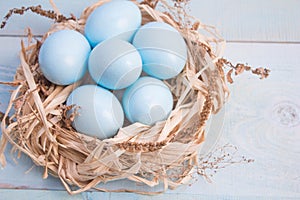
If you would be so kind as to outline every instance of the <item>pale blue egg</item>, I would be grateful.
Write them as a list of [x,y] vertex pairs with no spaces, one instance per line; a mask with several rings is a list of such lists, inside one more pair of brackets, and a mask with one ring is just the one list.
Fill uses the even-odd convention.
[[138,79],[142,71],[142,61],[139,53],[133,45],[125,41],[118,39],[114,38],[105,41],[97,45],[92,51],[89,58],[88,64],[88,68],[91,76],[97,84],[109,89],[122,89],[127,87]]
[[117,133],[118,129],[122,127],[124,120],[124,115],[122,107],[120,103],[116,97],[109,91],[96,85],[85,85],[77,88],[71,93],[67,100],[67,105],[76,105],[71,112],[73,112],[76,107],[78,108],[77,112],[78,112],[73,122],[72,126],[79,132],[90,136],[94,136],[100,139],[104,139],[112,137]]
[[79,80],[83,77],[87,70],[87,64],[88,58],[91,48],[88,42],[84,36],[80,33],[76,31],[72,30],[62,30],[57,32],[52,33],[44,42],[41,47],[39,53],[39,65],[42,72],[47,79],[51,82],[58,85],[68,85],[73,83]]
[[106,3],[101,6],[97,8],[91,13],[86,22],[85,29],[85,35],[93,47],[99,43],[109,38],[116,37],[124,40],[131,41],[134,34],[136,30],[140,27],[142,19],[140,10],[137,5],[130,1],[112,1],[107,3]]
[[178,75],[183,69],[186,63],[187,59],[187,47],[184,39],[181,35],[175,28],[170,25],[163,22],[151,22],[144,25],[137,31],[135,35],[132,43],[139,51],[141,55],[143,62],[143,70],[149,75],[161,79],[167,79],[172,78]]
[[150,77],[140,77],[136,82],[126,89],[123,95],[122,102],[123,108],[126,116],[129,121],[133,123],[138,122],[148,125],[152,125],[159,121],[165,120],[169,115],[172,109],[173,105],[173,99],[172,94],[168,87],[160,80]]

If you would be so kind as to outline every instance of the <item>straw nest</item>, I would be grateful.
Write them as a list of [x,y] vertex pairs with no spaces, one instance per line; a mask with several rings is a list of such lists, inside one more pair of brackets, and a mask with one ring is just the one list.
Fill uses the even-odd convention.
[[[97,188],[97,184],[120,179],[126,179],[151,186],[163,184],[165,189],[169,188],[173,189],[188,182],[194,169],[198,166],[199,152],[205,140],[205,125],[212,112],[216,113],[223,105],[229,93],[225,81],[223,69],[218,63],[224,42],[214,31],[212,27],[202,25],[198,20],[186,15],[184,9],[185,3],[174,1],[176,6],[169,6],[165,1],[145,1],[138,4],[143,16],[143,24],[150,21],[163,21],[170,24],[178,30],[185,39],[188,47],[188,60],[183,71],[175,78],[164,82],[171,88],[174,99],[174,107],[168,119],[152,126],[148,126],[138,123],[131,124],[120,129],[115,137],[103,140],[78,133],[71,127],[72,117],[66,118],[66,112],[71,108],[63,105],[72,90],[82,83],[77,83],[65,87],[52,84],[45,79],[39,68],[38,58],[39,48],[48,35],[55,31],[63,29],[74,29],[82,33],[86,19],[93,10],[107,1],[101,1],[85,9],[79,19],[74,18],[62,19],[54,24],[41,40],[34,39],[29,35],[27,45],[22,40],[20,56],[21,64],[17,71],[14,83],[16,87],[12,93],[10,102],[1,125],[3,132],[0,151],[2,164],[5,164],[4,151],[7,142],[11,143],[14,148],[26,154],[39,166],[43,166],[45,170],[44,178],[51,174],[59,178],[70,194],[75,194],[93,188]],[[61,16],[55,7],[55,16]],[[120,191],[142,192],[125,189]],[[160,5],[159,11],[155,8]],[[206,31],[205,35],[199,32]]]

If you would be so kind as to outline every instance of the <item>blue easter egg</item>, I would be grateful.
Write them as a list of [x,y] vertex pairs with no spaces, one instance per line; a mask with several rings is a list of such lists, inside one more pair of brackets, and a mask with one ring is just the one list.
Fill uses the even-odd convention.
[[104,139],[109,138],[115,135],[118,129],[122,127],[124,120],[124,115],[122,107],[120,103],[116,97],[109,91],[96,85],[85,85],[79,87],[72,91],[67,100],[66,106],[72,105],[76,106],[70,111],[74,113],[74,109],[77,109],[78,114],[76,115],[72,125],[77,131],[87,135],[96,137],[100,139]]
[[100,43],[93,49],[90,55],[88,63],[88,68],[91,76],[97,84],[109,89],[122,89],[127,87],[138,79],[142,71],[142,61],[139,53],[134,46],[126,41],[121,40],[114,38]]
[[88,58],[91,48],[88,42],[84,36],[80,33],[76,31],[72,30],[62,30],[53,33],[45,40],[40,49],[39,54],[39,65],[42,72],[47,79],[51,82],[58,85],[68,85],[73,83],[79,80],[83,77],[87,70],[87,64]]
[[142,19],[140,10],[137,5],[130,1],[112,1],[107,3],[106,3],[101,6],[97,8],[91,13],[86,22],[85,29],[85,35],[89,41],[92,46],[94,47],[99,43],[107,39],[114,37],[128,41],[131,41],[134,34],[136,30],[140,27]]
[[160,80],[150,77],[140,77],[136,82],[126,89],[123,95],[122,102],[123,108],[126,116],[129,121],[133,123],[138,122],[148,125],[152,125],[159,121],[165,120],[169,115],[172,109],[173,105],[173,99],[172,94],[168,87]]
[[179,32],[175,28],[170,25],[163,22],[151,22],[146,24],[139,28],[135,35],[132,43],[139,51],[141,55],[143,62],[143,70],[149,75],[155,77],[159,79],[169,79],[174,77],[178,75],[183,69],[186,63],[187,59],[187,47],[185,42],[183,38]]

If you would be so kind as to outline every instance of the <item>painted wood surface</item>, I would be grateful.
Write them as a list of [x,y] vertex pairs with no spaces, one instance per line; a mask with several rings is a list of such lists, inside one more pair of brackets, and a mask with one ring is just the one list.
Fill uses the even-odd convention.
[[[300,42],[300,17],[299,15],[300,1],[296,0],[265,0],[261,1],[255,0],[250,1],[242,0],[192,0],[189,7],[192,15],[198,18],[205,24],[213,25],[217,28],[227,41],[247,41],[280,42]],[[41,35],[47,31],[52,21],[28,12],[24,17],[16,16],[12,17],[6,28],[0,31],[0,35],[24,35],[24,29],[28,27],[32,28],[34,34]],[[61,13],[68,16],[72,13],[78,18],[84,8],[99,0],[72,0],[72,3],[65,0],[54,0]],[[53,9],[48,1],[32,0],[10,0],[10,1],[0,1],[0,17],[3,17],[9,9],[17,7],[39,5],[46,9]]]
[[[231,96],[224,110],[225,117],[223,122],[219,117],[216,121],[223,124],[220,130],[210,130],[221,134],[218,145],[229,143],[233,144],[239,148],[238,154],[255,159],[253,164],[230,166],[218,172],[210,183],[200,177],[193,185],[181,187],[174,191],[169,191],[165,194],[154,197],[123,193],[119,194],[111,193],[88,192],[75,196],[68,196],[59,181],[55,178],[42,179],[43,169],[34,166],[32,162],[26,156],[16,159],[7,152],[8,158],[8,164],[6,168],[0,169],[0,200],[7,199],[121,199],[201,199],[300,199],[300,193],[300,144],[300,82],[299,78],[300,74],[300,26],[299,1],[294,0],[282,1],[278,0],[254,1],[233,0],[229,1],[202,1],[192,0],[192,13],[206,23],[216,25],[229,42],[226,47],[225,56],[234,62],[246,62],[254,66],[268,66],[272,71],[271,75],[267,80],[258,81],[257,77],[245,74],[235,78],[235,83],[230,86]],[[5,29],[0,31],[0,81],[7,81],[12,80],[15,70],[19,63],[18,54],[22,37],[25,27],[30,26],[37,35],[43,34],[48,28],[50,21],[28,13],[25,17],[14,16]],[[57,5],[64,14],[73,13],[79,17],[82,8],[94,2],[93,0],[86,1],[74,0],[71,4],[66,1],[55,1]],[[0,17],[10,8],[25,5],[32,5],[41,4],[39,0],[0,1]],[[0,86],[0,111],[4,111],[7,104],[10,87]],[[111,183],[110,187],[121,186],[126,182]],[[43,7],[50,8],[50,4],[43,2]]]

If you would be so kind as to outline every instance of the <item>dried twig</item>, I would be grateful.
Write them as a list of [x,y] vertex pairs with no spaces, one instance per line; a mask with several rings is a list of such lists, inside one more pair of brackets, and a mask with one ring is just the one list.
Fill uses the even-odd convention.
[[12,86],[16,86],[20,85],[23,81],[21,81],[15,80],[17,81],[7,82],[0,81],[0,85],[7,85]]
[[1,29],[5,27],[6,24],[10,17],[14,14],[23,15],[25,12],[30,11],[39,15],[55,20],[55,22],[61,22],[66,21],[70,19],[75,19],[75,17],[74,15],[70,15],[72,16],[68,18],[61,14],[58,14],[56,13],[52,10],[46,10],[42,9],[41,5],[37,5],[39,6],[34,6],[17,8],[10,9],[6,15],[5,15],[4,19],[1,23],[0,27]]
[[227,74],[226,78],[229,83],[233,83],[232,75],[233,71],[235,75],[237,75],[241,74],[245,71],[250,71],[254,74],[258,75],[260,78],[261,79],[267,78],[269,76],[270,70],[266,68],[259,67],[254,69],[250,66],[245,64],[239,63],[235,65],[234,66],[231,62],[224,58],[220,58],[217,62],[216,65],[220,67],[229,67],[230,69]]
[[245,156],[241,156],[237,155],[238,149],[237,147],[231,144],[226,144],[216,148],[205,156],[199,158],[199,164],[197,168],[197,173],[204,177],[209,181],[211,181],[211,177],[215,174],[221,169],[223,169],[228,166],[236,164],[251,163],[255,161],[252,159],[246,158]]

